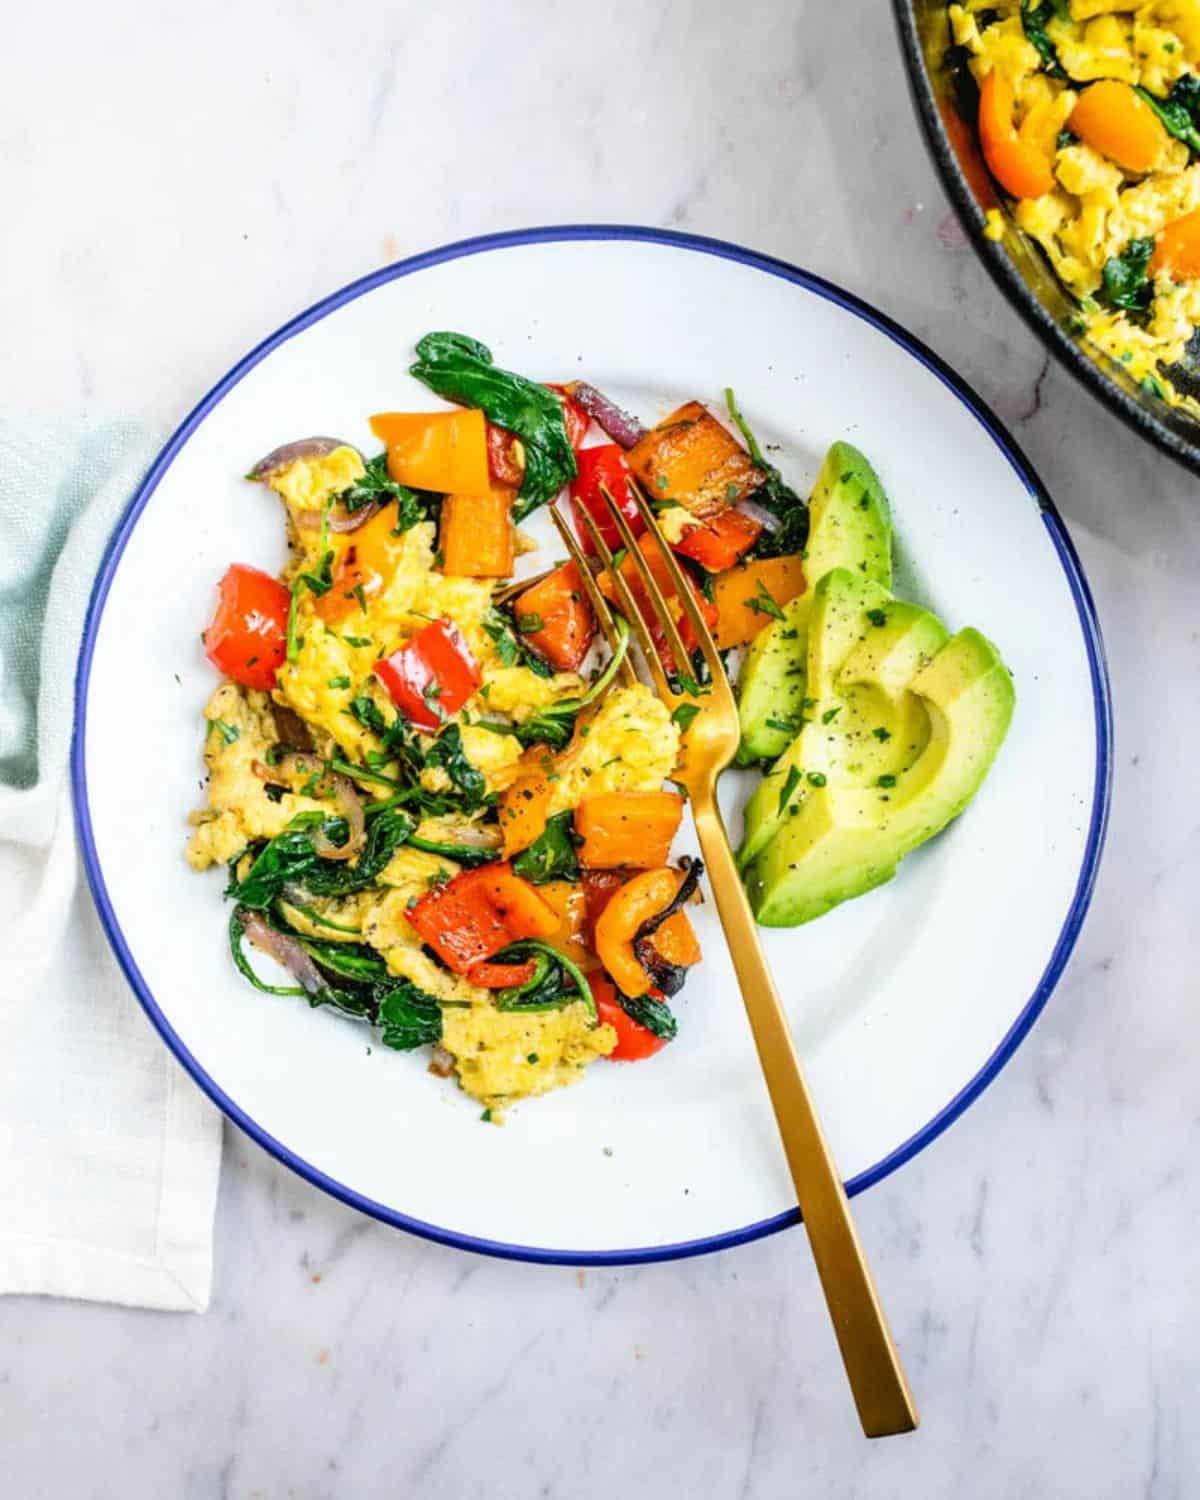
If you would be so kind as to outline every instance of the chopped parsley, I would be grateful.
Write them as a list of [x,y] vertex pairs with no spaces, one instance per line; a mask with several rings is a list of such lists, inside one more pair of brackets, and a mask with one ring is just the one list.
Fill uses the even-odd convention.
[[785,615],[779,605],[771,595],[760,578],[757,584],[756,596],[747,601],[747,607],[754,613],[767,615],[777,620],[785,620]]
[[781,815],[801,781],[803,774],[794,766],[790,766],[787,776],[779,797],[778,806],[778,811]]

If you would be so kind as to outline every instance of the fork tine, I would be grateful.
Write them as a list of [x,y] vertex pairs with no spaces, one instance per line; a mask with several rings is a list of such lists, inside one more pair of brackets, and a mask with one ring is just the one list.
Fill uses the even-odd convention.
[[[616,523],[625,547],[633,558],[651,606],[662,630],[675,663],[675,677],[693,677],[690,655],[684,645],[673,615],[646,559],[617,503],[605,486],[601,485],[600,490]],[[660,552],[665,556],[670,552],[655,523],[648,531],[658,542]],[[687,585],[675,580],[680,593],[688,592]]]
[[676,696],[668,681],[642,614],[622,573],[614,564],[613,555],[586,507],[581,506],[578,511],[588,533],[589,538],[616,589],[619,607],[634,634],[660,697],[668,701]]
[[671,548],[666,544],[653,511],[643,492],[632,477],[627,477],[627,488],[650,534],[656,538],[665,559],[668,573],[676,590],[681,605],[699,645],[713,685],[725,682],[725,670],[707,624],[696,603],[690,583]]
[[[620,638],[607,602],[601,593],[585,557],[573,533],[555,505],[551,504],[549,508],[551,518],[578,571],[583,587],[609,649],[614,652],[619,648]],[[632,664],[626,654],[621,661],[619,673],[626,686],[633,686],[638,680]]]

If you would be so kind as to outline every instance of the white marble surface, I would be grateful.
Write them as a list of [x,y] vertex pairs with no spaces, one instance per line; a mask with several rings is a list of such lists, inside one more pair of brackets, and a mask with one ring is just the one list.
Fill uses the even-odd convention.
[[1200,961],[1196,779],[1200,512],[1197,480],[1142,446],[1048,360],[973,261],[927,162],[906,94],[887,4],[616,0],[593,22],[584,8],[541,3],[191,3],[10,7],[0,111],[0,184],[7,210],[0,240],[0,400],[134,412],[166,428],[248,347],[303,304],[389,259],[467,234],[540,222],[601,219],[679,226],[739,240],[835,277],[908,325],[965,374],[1015,429],[1067,516],[1098,597],[1111,658],[1117,721],[1116,793],[1108,850],[1090,920],[1058,995],[998,1083],[932,1148],[856,1204],[923,1410],[920,1434],[876,1446],[859,1439],[802,1236],[795,1232],[717,1257],[637,1270],[542,1269],[475,1258],[399,1235],[322,1197],[230,1131],[220,1205],[215,1305],[199,1319],[13,1298],[0,1304],[0,1433],[5,1495],[22,1500],[254,1497],[792,1496],[1092,1500],[1191,1496],[1200,1482],[1200,1432],[1194,1420],[1198,1208],[1194,976]]

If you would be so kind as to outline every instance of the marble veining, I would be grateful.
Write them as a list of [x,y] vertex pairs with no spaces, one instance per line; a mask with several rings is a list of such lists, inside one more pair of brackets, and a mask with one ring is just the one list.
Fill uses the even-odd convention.
[[380,263],[461,235],[530,223],[596,219],[671,225],[735,239],[825,273],[879,304],[957,366],[1014,429],[1066,514],[1098,598],[1110,653],[1117,715],[1116,793],[1108,851],[1090,920],[1056,998],[999,1082],[923,1156],[857,1201],[860,1222],[925,1414],[917,1437],[873,1446],[860,1440],[803,1239],[795,1232],[712,1258],[632,1270],[546,1269],[477,1259],[397,1234],[319,1195],[230,1130],[219,1210],[215,1304],[201,1319],[23,1299],[0,1301],[0,1431],[5,1495],[17,1500],[378,1496],[477,1497],[723,1496],[1012,1500],[1172,1500],[1198,1492],[1200,1430],[1193,1419],[1200,1175],[1194,1053],[1200,815],[1193,798],[1198,737],[1200,522],[1196,480],[1140,443],[1047,358],[980,269],[944,199],[916,131],[887,4],[619,0],[592,14],[538,0],[320,7],[293,0],[92,7],[70,0],[6,16],[7,73],[0,99],[0,175],[10,209],[0,241],[0,395],[6,402],[132,412],[165,429],[249,346],[301,306]]

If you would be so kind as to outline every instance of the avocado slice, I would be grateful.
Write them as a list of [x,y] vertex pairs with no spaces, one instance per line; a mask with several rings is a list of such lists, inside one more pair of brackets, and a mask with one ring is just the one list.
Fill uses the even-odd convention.
[[[925,714],[925,742],[911,761],[908,740],[893,748],[903,768],[883,774],[863,765],[852,781],[830,776],[822,786],[807,788],[777,821],[777,832],[751,862],[745,882],[758,922],[768,926],[793,926],[815,919],[843,901],[860,895],[891,878],[902,857],[944,828],[965,807],[981,783],[1007,733],[1015,701],[1011,678],[994,646],[976,630],[966,629],[957,634],[909,679],[899,698],[914,698]],[[849,692],[864,687],[888,698],[884,682],[891,664],[890,684],[894,686],[901,672],[898,642],[867,666],[868,636],[856,667],[848,656],[838,686]]]
[[741,766],[780,756],[794,735],[802,701],[809,693],[804,681],[808,638],[808,623],[814,588],[834,568],[843,567],[890,590],[891,584],[891,514],[887,497],[871,464],[857,448],[840,440],[829,448],[810,499],[810,530],[803,570],[806,588],[783,608],[784,617],[762,630],[748,649],[739,678],[739,716],[742,736],[737,760]]
[[844,661],[874,628],[870,620],[894,603],[886,588],[847,568],[834,568],[817,583],[810,600],[806,637],[807,657],[799,680],[804,687],[799,701],[799,733],[793,732],[791,742],[753,793],[745,810],[743,842],[737,857],[743,868],[765,848],[785,817],[790,816],[789,807],[805,795],[809,776],[829,776],[828,739],[842,741],[842,725],[831,735],[808,732],[812,729],[827,730],[845,706],[835,690],[835,677]]
[[829,449],[810,497],[810,531],[804,572],[811,587],[835,567],[848,567],[889,590],[892,585],[892,523],[890,505],[877,474],[863,453],[848,442],[836,441]]

